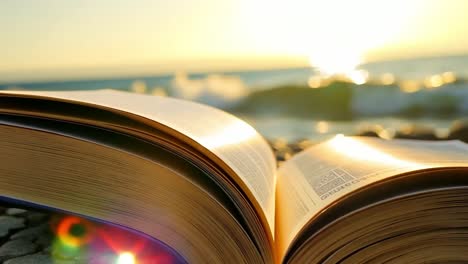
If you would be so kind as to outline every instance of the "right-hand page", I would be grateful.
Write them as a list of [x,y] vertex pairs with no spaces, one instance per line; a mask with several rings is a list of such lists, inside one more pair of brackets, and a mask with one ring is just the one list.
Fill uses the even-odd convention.
[[333,139],[310,148],[299,154],[283,164],[278,171],[277,186],[276,229],[277,251],[279,258],[283,257],[292,241],[308,221],[320,211],[341,197],[370,183],[403,173],[421,169],[450,166],[468,166],[468,145],[458,141],[432,141],[396,140],[388,141],[372,138],[346,137],[338,136]]

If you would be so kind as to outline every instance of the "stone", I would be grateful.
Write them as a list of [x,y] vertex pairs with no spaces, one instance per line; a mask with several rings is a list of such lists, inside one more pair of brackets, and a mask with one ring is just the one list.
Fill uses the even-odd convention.
[[16,208],[9,208],[6,210],[6,214],[9,215],[14,216],[18,216],[26,214],[28,211],[24,209]]
[[25,239],[27,239],[31,241],[38,239],[40,236],[46,232],[48,227],[47,224],[43,224],[38,226],[24,229],[14,234],[10,237],[11,240],[20,239],[20,238]]
[[279,161],[285,161],[292,157],[292,152],[289,148],[285,148],[285,149],[275,151],[276,160]]
[[288,145],[286,140],[282,138],[278,138],[271,141],[271,147],[276,151],[285,149]]
[[7,236],[9,234],[10,230],[22,228],[26,227],[24,223],[26,221],[22,218],[10,216],[0,216],[0,238],[3,237]]
[[48,215],[44,213],[38,212],[29,212],[26,216],[27,222],[29,226],[35,226],[47,221],[48,217]]
[[24,218],[15,217],[11,216],[0,216],[0,226],[5,227],[9,229],[14,229],[23,228],[25,227],[24,222],[25,222]]
[[434,130],[432,128],[424,126],[414,125],[409,125],[403,127],[396,132],[395,137],[395,138],[404,139],[410,139],[429,140],[438,140],[438,138],[435,134]]
[[305,149],[313,145],[314,144],[311,140],[307,139],[304,139],[299,141],[298,140],[297,144],[300,149],[298,150],[300,151]]
[[379,135],[376,131],[370,130],[363,130],[365,131],[361,131],[356,134],[356,136],[373,137],[379,137]]
[[42,252],[47,253],[51,253],[52,251],[52,246],[50,244],[42,250],[44,251]]
[[43,254],[32,254],[34,255],[29,255],[10,259],[4,262],[4,264],[48,264],[57,263],[52,260],[50,256]]
[[33,253],[36,251],[37,246],[30,241],[26,239],[20,239],[16,240],[8,241],[0,247],[0,261],[5,261],[5,260]]
[[457,120],[451,125],[449,134],[448,138],[451,139],[457,139],[468,143],[468,120],[464,119],[465,120]]
[[[47,252],[51,252],[50,250],[50,245],[52,244],[53,240],[53,235],[48,232],[44,233],[43,232],[35,242],[39,247],[44,248],[44,251]],[[49,248],[49,251],[46,250],[48,250]]]
[[5,228],[0,226],[0,238],[4,238],[8,236],[9,232],[9,229]]

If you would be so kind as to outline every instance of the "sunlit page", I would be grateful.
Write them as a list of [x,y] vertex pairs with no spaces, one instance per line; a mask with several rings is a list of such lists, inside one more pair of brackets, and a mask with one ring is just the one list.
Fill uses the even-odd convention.
[[289,244],[306,223],[310,219],[319,211],[343,196],[369,183],[402,173],[419,169],[448,166],[468,166],[468,146],[458,141],[430,142],[425,141],[399,140],[386,141],[377,139],[337,136],[332,140],[308,149],[285,163],[278,169],[277,190],[277,236],[280,255],[284,254]]
[[152,120],[178,131],[199,143],[225,162],[240,178],[248,188],[247,193],[251,192],[261,208],[272,232],[274,225],[275,201],[274,197],[276,166],[273,154],[265,140],[251,127],[236,117],[211,107],[186,101],[162,97],[142,95],[108,90],[95,91],[49,92],[32,92],[16,91],[11,93],[45,96],[89,103],[103,106],[138,115]]

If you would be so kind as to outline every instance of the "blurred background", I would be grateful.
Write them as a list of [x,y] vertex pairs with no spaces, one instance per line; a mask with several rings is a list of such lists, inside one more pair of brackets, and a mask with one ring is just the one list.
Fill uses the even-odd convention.
[[57,90],[85,90],[109,88],[159,96],[171,96],[202,102],[228,111],[246,120],[268,138],[295,141],[303,139],[320,140],[337,133],[374,135],[386,138],[400,137],[447,138],[452,132],[466,126],[465,116],[468,112],[468,24],[465,18],[468,2],[463,0],[291,0],[287,1],[261,0],[231,0],[113,1],[5,0],[0,2],[0,89]]

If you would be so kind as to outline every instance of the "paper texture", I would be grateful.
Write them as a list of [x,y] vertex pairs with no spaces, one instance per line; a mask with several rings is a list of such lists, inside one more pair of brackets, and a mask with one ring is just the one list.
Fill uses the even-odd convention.
[[423,169],[450,166],[468,166],[468,147],[463,143],[456,141],[430,142],[405,140],[384,141],[379,139],[346,137],[338,136],[336,138],[308,149],[283,164],[278,170],[277,195],[277,243],[280,256],[284,254],[293,239],[309,220],[320,211],[345,195],[355,190],[373,182],[403,173]]
[[165,128],[160,126],[157,128],[173,132],[177,131],[209,150],[210,154],[214,154],[218,159],[226,164],[226,169],[231,169],[238,177],[237,184],[247,187],[243,189],[252,201],[259,206],[258,210],[266,220],[265,226],[269,226],[271,232],[274,232],[276,162],[272,152],[265,140],[250,126],[236,117],[214,108],[196,103],[164,97],[142,95],[108,90],[98,91],[37,92],[27,91],[8,91],[8,93],[51,97],[97,105],[114,109],[149,119],[155,124],[162,124]]

